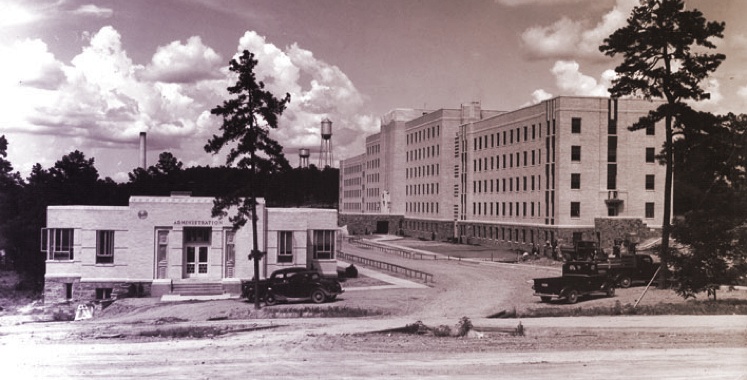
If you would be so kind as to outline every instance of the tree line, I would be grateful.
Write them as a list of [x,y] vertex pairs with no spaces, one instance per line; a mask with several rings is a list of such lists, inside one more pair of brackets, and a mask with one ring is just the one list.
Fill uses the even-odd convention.
[[[129,180],[125,183],[118,183],[107,177],[102,179],[95,165],[95,158],[87,158],[83,152],[76,150],[62,157],[52,167],[44,169],[40,164],[34,165],[29,175],[24,179],[7,158],[8,141],[3,134],[0,138],[0,249],[5,251],[7,262],[12,263],[16,270],[27,274],[39,281],[43,280],[45,258],[41,253],[40,245],[41,229],[46,226],[46,206],[59,205],[101,205],[126,206],[130,197],[138,195],[167,196],[176,191],[190,192],[194,196],[218,197],[227,194],[235,193],[242,194],[250,177],[247,169],[227,167],[194,166],[186,168],[171,152],[162,152],[157,163],[145,169],[137,168],[128,174]],[[307,168],[290,168],[274,173],[256,173],[255,190],[260,197],[265,197],[268,207],[304,207],[337,208],[339,169],[327,167],[321,170],[312,165]]]

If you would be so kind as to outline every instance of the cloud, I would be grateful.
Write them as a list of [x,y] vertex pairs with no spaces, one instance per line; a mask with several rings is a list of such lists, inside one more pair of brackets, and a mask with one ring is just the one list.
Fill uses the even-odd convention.
[[0,12],[0,27],[5,27],[28,24],[37,21],[41,18],[40,14],[32,11],[12,1],[8,1],[2,8]]
[[593,59],[600,59],[604,56],[599,52],[598,48],[606,37],[625,24],[627,17],[634,6],[638,4],[637,0],[617,0],[616,5],[608,12],[602,16],[602,20],[590,27],[592,20],[587,19],[573,20],[564,16],[549,26],[533,26],[524,31],[521,35],[522,47],[531,58],[560,58],[581,57]]
[[248,50],[255,54],[258,63],[255,71],[258,80],[264,81],[269,90],[279,97],[289,92],[291,100],[281,118],[279,129],[273,132],[274,136],[292,153],[298,148],[310,148],[313,155],[321,144],[320,123],[326,117],[333,121],[333,154],[336,159],[349,157],[364,147],[365,134],[374,130],[378,125],[378,119],[369,115],[360,116],[365,99],[345,73],[338,68],[314,57],[313,53],[294,44],[284,49],[280,49],[255,32],[249,31],[240,39],[238,51]]
[[563,95],[588,96],[609,96],[608,89],[615,74],[613,70],[606,70],[602,75],[599,81],[590,76],[581,73],[579,64],[574,61],[557,61],[550,72],[555,76],[557,86]]
[[172,83],[182,83],[195,82],[206,79],[215,79],[221,77],[220,69],[224,60],[211,48],[205,46],[199,36],[192,36],[183,44],[179,41],[175,41],[165,46],[160,46],[152,58],[151,64],[146,67],[143,73],[143,77],[149,80]]
[[[137,165],[136,150],[140,131],[147,131],[149,154],[154,156],[163,151],[171,151],[183,162],[195,165],[223,165],[224,155],[208,155],[202,148],[211,135],[219,133],[220,120],[209,112],[228,98],[227,87],[234,84],[235,78],[227,69],[227,63],[197,36],[159,46],[147,65],[138,64],[128,55],[119,32],[113,26],[106,26],[91,34],[81,52],[66,63],[58,60],[41,40],[24,40],[5,45],[0,42],[0,105],[0,127],[9,139],[9,158],[16,168],[26,172],[37,162],[48,165],[73,150],[82,149],[88,157],[95,157],[102,175],[114,175],[120,180]],[[327,116],[333,121],[333,155],[335,159],[344,158],[363,149],[365,135],[374,131],[379,120],[360,111],[366,99],[339,68],[317,59],[313,53],[294,44],[282,50],[255,32],[247,32],[239,42],[238,50],[249,49],[255,53],[258,63],[255,73],[279,97],[290,92],[292,99],[280,121],[280,128],[271,134],[285,147],[291,163],[299,147],[312,149],[312,163],[320,144],[320,121]],[[103,170],[99,165],[107,161],[116,167]],[[22,148],[31,141],[36,149]]]
[[740,86],[737,91],[737,95],[743,102],[747,102],[747,85],[743,86]]
[[545,100],[553,98],[553,94],[549,93],[542,89],[536,89],[532,94],[532,99],[530,103],[531,104],[537,104]]
[[82,5],[78,8],[71,12],[76,15],[90,16],[100,18],[108,18],[112,17],[113,13],[114,13],[112,9],[108,8],[102,8],[92,4],[88,4],[86,5]]
[[[556,86],[560,91],[559,95],[572,96],[588,96],[609,97],[608,89],[616,76],[614,70],[609,69],[604,71],[598,80],[590,76],[583,74],[580,70],[580,65],[575,61],[556,61],[552,69],[550,70],[555,78]],[[554,95],[543,89],[537,89],[531,94],[532,100],[527,105],[532,104],[536,104],[542,101],[553,97]]]

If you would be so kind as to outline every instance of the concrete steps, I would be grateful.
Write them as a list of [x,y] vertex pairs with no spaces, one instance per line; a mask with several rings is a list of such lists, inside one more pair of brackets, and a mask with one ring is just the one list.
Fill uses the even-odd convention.
[[223,294],[223,287],[221,283],[193,282],[185,282],[183,283],[174,283],[172,286],[172,294],[196,296],[211,295],[219,295]]

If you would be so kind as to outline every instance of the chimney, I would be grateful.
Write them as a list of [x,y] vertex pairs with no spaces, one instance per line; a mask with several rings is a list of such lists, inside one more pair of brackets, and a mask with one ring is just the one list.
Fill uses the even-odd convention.
[[145,169],[147,169],[146,162],[146,132],[140,132],[139,137],[139,146],[140,164],[140,168]]

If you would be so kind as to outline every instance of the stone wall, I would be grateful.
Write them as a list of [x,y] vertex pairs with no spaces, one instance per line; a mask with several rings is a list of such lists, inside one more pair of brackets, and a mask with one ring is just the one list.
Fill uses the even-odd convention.
[[400,215],[347,214],[340,213],[338,216],[338,226],[347,226],[348,233],[351,235],[364,235],[376,233],[378,222],[388,222],[388,234],[394,235],[398,235],[400,227],[403,223],[404,217]]
[[445,221],[419,220],[415,219],[407,219],[403,225],[403,232],[404,236],[428,240],[441,241],[451,240],[454,234],[454,226],[453,222]]
[[595,220],[595,229],[600,233],[601,247],[612,247],[615,239],[627,240],[631,242],[638,243],[651,238],[655,238],[661,235],[661,228],[652,228],[640,219],[601,218]]
[[[151,294],[151,282],[140,282],[136,283],[128,282],[81,282],[79,277],[60,277],[56,278],[46,278],[44,286],[44,303],[55,303],[68,301],[79,302],[85,302],[97,300],[96,289],[111,289],[110,299],[134,297],[149,297]],[[71,287],[72,298],[68,298],[68,286]]]

